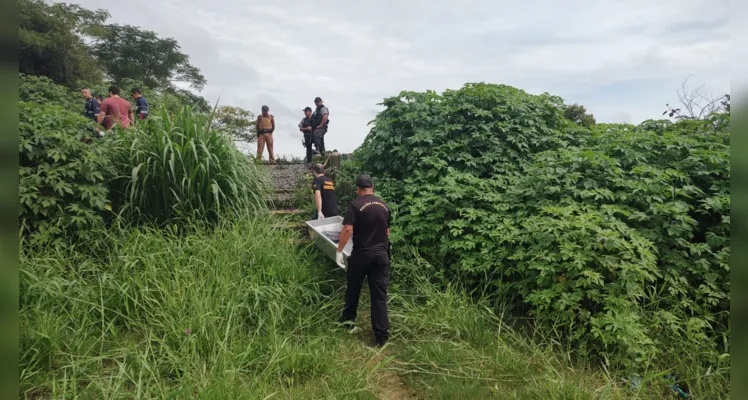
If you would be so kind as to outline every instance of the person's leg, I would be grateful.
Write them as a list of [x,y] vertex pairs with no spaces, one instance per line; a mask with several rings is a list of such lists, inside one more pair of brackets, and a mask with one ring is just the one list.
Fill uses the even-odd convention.
[[356,318],[361,289],[364,278],[366,274],[366,267],[365,263],[367,260],[359,255],[352,255],[348,260],[348,266],[346,271],[347,277],[347,282],[345,296],[345,305],[340,322],[354,322]]
[[268,150],[269,156],[269,160],[271,164],[274,163],[273,139],[273,134],[268,134],[266,138],[266,142]]
[[389,278],[389,259],[385,251],[377,254],[373,259],[368,278],[371,300],[371,316],[372,328],[374,332],[377,346],[381,346],[385,344],[389,338],[389,322],[387,306],[387,293]]
[[317,150],[320,154],[324,156],[324,151],[325,151],[324,147],[323,138],[323,130],[321,129],[315,129],[314,134],[314,138],[317,149]]
[[320,135],[320,141],[321,147],[320,152],[324,157],[325,150],[326,152],[324,140],[325,138],[326,131],[323,127],[323,129]]
[[306,161],[309,165],[312,161],[312,134],[310,133],[304,135],[305,144],[306,148]]
[[262,135],[258,135],[258,143],[257,156],[258,160],[262,160],[263,153],[264,151],[265,139],[264,134],[260,134]]

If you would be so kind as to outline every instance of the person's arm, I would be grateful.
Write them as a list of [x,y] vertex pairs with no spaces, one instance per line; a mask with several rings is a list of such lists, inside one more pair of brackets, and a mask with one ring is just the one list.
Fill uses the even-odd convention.
[[338,254],[342,252],[348,241],[351,237],[353,232],[353,226],[355,223],[355,210],[352,203],[349,203],[348,208],[344,217],[342,224],[342,228],[340,233],[340,237],[337,249]]
[[271,116],[271,128],[270,133],[272,134],[274,132],[275,128],[275,123],[274,118],[275,117]]
[[322,115],[322,119],[318,127],[316,128],[320,128],[323,127],[326,121],[327,121],[328,115],[327,113],[326,113]]
[[322,212],[322,206],[321,191],[316,189],[314,193],[317,212],[321,214]]
[[353,230],[353,226],[351,225],[343,225],[343,227],[340,233],[340,237],[339,242],[337,249],[337,253],[342,253],[349,239],[351,238]]
[[255,123],[256,131],[257,133],[261,133],[260,130],[260,120],[261,116],[258,116]]
[[97,120],[98,124],[103,125],[104,120],[107,108],[108,108],[108,103],[107,105],[104,101],[98,110],[100,110],[97,116]]

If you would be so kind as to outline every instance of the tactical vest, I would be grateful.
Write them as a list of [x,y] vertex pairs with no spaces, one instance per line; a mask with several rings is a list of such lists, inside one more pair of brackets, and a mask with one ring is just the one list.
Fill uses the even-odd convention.
[[273,117],[272,115],[268,115],[268,117],[266,117],[262,115],[261,114],[258,118],[258,129],[261,131],[270,131],[272,128],[272,123]]
[[[312,125],[315,129],[319,125],[322,120],[322,114],[320,113],[320,109],[327,106],[318,106],[316,110],[312,115]],[[325,122],[324,128],[328,127],[329,121],[329,108],[327,108],[328,114],[328,118]]]

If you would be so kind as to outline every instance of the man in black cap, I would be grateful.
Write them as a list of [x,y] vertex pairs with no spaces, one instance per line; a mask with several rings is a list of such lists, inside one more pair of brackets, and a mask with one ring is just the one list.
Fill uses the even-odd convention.
[[353,235],[353,250],[348,260],[345,305],[341,318],[341,323],[353,325],[356,317],[361,288],[364,277],[368,277],[368,281],[371,299],[371,321],[377,346],[383,346],[389,338],[389,322],[387,308],[387,292],[390,262],[389,249],[389,240],[391,217],[391,212],[386,203],[373,194],[373,184],[370,176],[363,174],[356,179],[357,198],[350,202],[342,223],[342,228],[336,255],[336,261],[340,267],[344,267],[342,250]]
[[313,138],[318,151],[324,156],[325,149],[324,140],[324,136],[327,132],[329,121],[329,110],[323,103],[321,97],[317,97],[313,100],[316,106],[316,110],[312,116]]
[[312,114],[312,110],[310,107],[306,107],[303,111],[305,116],[299,124],[300,131],[304,134],[304,143],[306,150],[306,164],[310,165],[312,161],[312,120],[311,116]]

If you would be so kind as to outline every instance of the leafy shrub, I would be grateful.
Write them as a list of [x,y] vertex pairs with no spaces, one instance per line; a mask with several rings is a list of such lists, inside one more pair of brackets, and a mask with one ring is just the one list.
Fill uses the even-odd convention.
[[92,229],[103,224],[102,213],[108,205],[106,182],[112,175],[107,142],[104,138],[95,140],[89,145],[79,140],[88,132],[93,132],[94,123],[59,106],[34,104],[21,102],[19,120],[19,165],[20,183],[19,187],[20,219],[23,234],[31,243],[61,245],[77,241],[90,239]]
[[665,330],[704,346],[706,362],[714,362],[729,314],[729,131],[729,117],[716,116],[711,120],[675,124],[650,120],[640,126],[601,124],[590,130],[565,120],[561,98],[544,94],[537,97],[504,85],[469,84],[457,91],[416,93],[406,92],[384,101],[386,109],[379,114],[369,135],[355,156],[360,168],[378,177],[380,193],[395,206],[402,235],[436,266],[433,275],[445,281],[457,278],[477,289],[492,288],[496,294],[520,300],[539,321],[552,325],[562,324],[576,344],[595,354],[602,354],[630,367],[646,367],[669,345]]
[[161,224],[181,219],[193,218],[215,220],[221,212],[260,212],[265,210],[269,179],[265,173],[238,151],[229,137],[210,128],[210,116],[194,113],[191,108],[184,106],[175,115],[170,116],[165,108],[151,114],[148,119],[122,133],[118,140],[118,146],[123,150],[118,155],[116,163],[120,178],[115,183],[115,204],[127,215],[135,220],[146,220]]
[[63,86],[55,84],[51,79],[41,76],[26,75],[21,73],[19,76],[19,99],[23,102],[42,104],[58,105],[70,111],[83,111],[83,104],[82,95],[78,94],[78,101],[76,101],[76,94],[70,90]]

